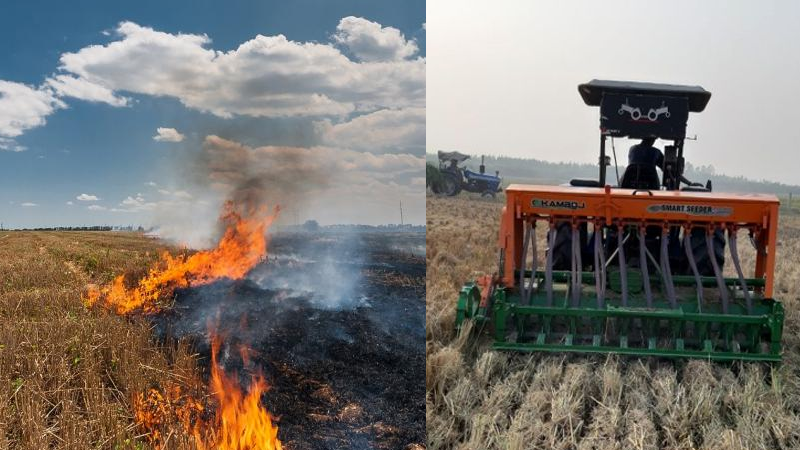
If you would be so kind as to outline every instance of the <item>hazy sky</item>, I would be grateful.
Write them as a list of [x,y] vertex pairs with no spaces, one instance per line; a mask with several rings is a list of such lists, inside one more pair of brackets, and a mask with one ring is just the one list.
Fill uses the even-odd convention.
[[[562,161],[596,162],[598,154],[599,110],[583,105],[576,86],[593,78],[631,80],[700,85],[713,93],[705,112],[689,116],[687,134],[699,138],[686,144],[686,159],[694,165],[712,164],[721,173],[800,184],[800,2],[764,1],[480,1],[437,0],[428,2],[427,151],[456,150],[472,154],[498,154]],[[617,154],[624,159],[629,142],[618,141]]]
[[[397,223],[402,199],[406,222],[424,224],[425,60],[425,1],[357,0],[239,0],[231,1],[201,0],[110,2],[101,0],[57,1],[4,2],[0,18],[0,222],[9,227],[112,224],[171,225],[194,229],[211,228],[227,187],[218,180],[265,174],[278,192],[304,193],[280,199],[288,221],[315,219],[322,223]],[[314,179],[294,176],[313,173]],[[220,176],[219,165],[229,171]]]

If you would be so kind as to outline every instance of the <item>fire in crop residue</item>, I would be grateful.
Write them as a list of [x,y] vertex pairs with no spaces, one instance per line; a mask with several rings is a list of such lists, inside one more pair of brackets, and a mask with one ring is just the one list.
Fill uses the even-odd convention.
[[[249,389],[245,392],[239,384],[237,374],[227,375],[217,359],[222,342],[215,325],[209,325],[209,337],[212,344],[209,388],[215,408],[214,418],[206,419],[202,416],[206,409],[203,403],[178,385],[159,387],[133,395],[132,404],[137,425],[143,430],[150,445],[159,449],[167,445],[162,430],[171,423],[181,423],[186,433],[194,437],[196,446],[203,450],[282,450],[281,442],[277,438],[278,428],[270,414],[261,404],[261,397],[269,387],[260,373],[252,377]],[[159,263],[132,288],[125,287],[124,275],[117,276],[109,286],[91,289],[85,299],[88,306],[99,304],[119,314],[138,312],[150,314],[161,311],[163,300],[173,296],[175,289],[207,284],[223,278],[241,279],[256,265],[265,258],[267,251],[266,231],[278,214],[278,207],[270,214],[265,207],[247,207],[226,201],[220,219],[226,228],[216,248],[195,253],[186,258],[172,257],[166,252]],[[247,361],[251,348],[239,347],[243,360]]]
[[160,263],[149,271],[148,275],[140,280],[137,285],[131,288],[126,288],[124,275],[118,275],[110,285],[100,288],[91,288],[84,300],[90,306],[98,302],[122,315],[138,310],[147,313],[155,313],[161,310],[160,300],[171,297],[175,289],[207,284],[222,278],[241,279],[260,261],[265,257],[267,245],[265,231],[277,216],[278,208],[270,215],[265,207],[238,207],[231,201],[225,203],[220,220],[226,225],[226,229],[216,248],[195,253],[185,258],[172,256],[168,253],[164,252]]

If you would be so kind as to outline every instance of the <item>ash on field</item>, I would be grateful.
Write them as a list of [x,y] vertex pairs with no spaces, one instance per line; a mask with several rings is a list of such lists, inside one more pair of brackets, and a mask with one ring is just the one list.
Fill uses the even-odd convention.
[[[228,371],[237,370],[245,386],[251,373],[262,369],[271,388],[262,400],[278,420],[280,439],[291,449],[320,449],[417,448],[425,441],[424,389],[420,382],[424,375],[424,294],[425,261],[418,251],[424,244],[424,233],[361,233],[279,233],[271,239],[268,258],[241,281],[224,280],[207,286],[177,290],[173,311],[153,318],[162,336],[193,337],[202,356],[209,354],[206,332],[208,321],[215,321],[226,341],[219,358]],[[240,356],[239,344],[247,344],[256,354]]]

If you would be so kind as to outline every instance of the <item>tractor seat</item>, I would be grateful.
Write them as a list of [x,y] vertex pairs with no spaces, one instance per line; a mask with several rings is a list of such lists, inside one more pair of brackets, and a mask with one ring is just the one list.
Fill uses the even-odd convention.
[[598,180],[590,179],[582,179],[576,178],[570,180],[570,186],[577,187],[601,187],[601,186]]
[[632,163],[627,166],[620,183],[620,187],[630,189],[639,189],[656,190],[660,189],[660,181],[655,165],[647,164]]

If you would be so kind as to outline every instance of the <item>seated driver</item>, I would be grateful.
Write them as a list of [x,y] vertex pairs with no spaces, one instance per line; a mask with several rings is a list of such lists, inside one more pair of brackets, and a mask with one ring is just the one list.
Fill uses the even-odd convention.
[[649,165],[659,169],[663,169],[664,158],[663,153],[657,148],[654,145],[656,139],[652,137],[641,139],[641,142],[631,147],[629,151],[628,160],[628,165],[636,164],[645,165]]

